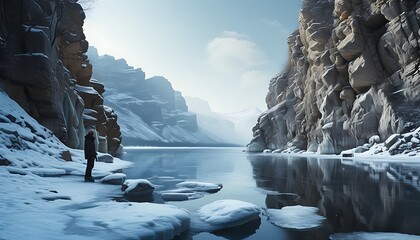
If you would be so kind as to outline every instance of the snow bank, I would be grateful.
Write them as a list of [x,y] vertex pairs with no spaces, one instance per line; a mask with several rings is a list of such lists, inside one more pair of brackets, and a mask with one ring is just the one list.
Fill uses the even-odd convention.
[[[188,228],[190,219],[186,211],[172,206],[157,204],[120,203],[112,201],[109,192],[118,188],[101,184],[88,184],[83,181],[83,176],[86,166],[83,150],[69,149],[54,136],[51,131],[42,126],[31,117],[15,102],[6,95],[0,91],[0,157],[8,166],[0,166],[0,181],[2,185],[0,189],[0,239],[119,239],[123,238],[160,239],[171,239]],[[106,176],[115,170],[127,167],[132,164],[113,157],[113,163],[97,162],[93,171],[95,177]],[[61,159],[62,153],[68,151],[71,156],[71,161],[65,161]],[[129,180],[127,188],[135,189],[139,182]],[[117,174],[109,177],[115,179],[122,176]],[[112,160],[107,156],[107,162]],[[67,177],[57,177],[63,175]]]
[[317,214],[319,208],[313,207],[307,207],[298,205],[296,206],[287,206],[280,209],[266,209],[265,214],[270,222],[275,225],[281,227],[291,229],[300,229],[298,230],[316,228],[321,226],[325,218]]
[[218,230],[238,226],[259,218],[260,208],[255,205],[250,203],[237,200],[219,200],[212,203],[206,205],[202,207],[198,210],[198,214],[199,220],[206,224],[201,224],[197,222],[195,226],[196,230],[201,228],[201,230],[208,228],[210,230]]
[[420,240],[420,236],[408,235],[407,234],[391,233],[374,232],[372,233],[359,232],[356,232],[352,233],[339,233],[331,235],[330,238],[332,240],[355,240],[353,239],[362,240]]
[[185,210],[169,205],[146,203],[131,203],[107,202],[94,207],[79,210],[71,214],[75,221],[77,227],[93,234],[104,232],[111,232],[113,236],[106,237],[106,239],[132,239],[153,240],[157,239],[161,240],[172,239],[177,235],[188,229],[190,224],[190,214]]

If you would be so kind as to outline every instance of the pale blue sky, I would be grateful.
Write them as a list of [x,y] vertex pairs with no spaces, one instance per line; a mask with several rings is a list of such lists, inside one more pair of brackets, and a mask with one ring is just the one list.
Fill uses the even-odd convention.
[[233,112],[255,107],[266,110],[265,97],[270,79],[282,70],[287,60],[287,50],[286,37],[298,27],[298,15],[301,0],[119,0],[97,0],[87,14],[84,27],[87,40],[99,50],[99,54],[109,54],[119,58],[125,58],[130,65],[142,68],[146,73],[146,77],[161,75],[170,80],[174,88],[187,96],[198,97],[208,101],[213,110],[219,112]]

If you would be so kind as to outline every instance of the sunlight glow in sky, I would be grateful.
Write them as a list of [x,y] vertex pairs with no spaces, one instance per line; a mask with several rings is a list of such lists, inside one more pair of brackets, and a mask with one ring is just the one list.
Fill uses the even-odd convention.
[[215,112],[236,112],[248,108],[258,108],[266,111],[265,99],[270,79],[281,71],[288,60],[286,37],[298,27],[298,13],[301,4],[300,0],[155,0],[95,0],[92,5],[91,9],[86,11],[87,16],[84,27],[87,39],[91,45],[97,47],[100,55],[107,54],[126,59],[129,64],[144,71],[147,78],[158,75],[166,77],[172,84],[175,89],[181,91],[184,96],[192,96],[207,100]]

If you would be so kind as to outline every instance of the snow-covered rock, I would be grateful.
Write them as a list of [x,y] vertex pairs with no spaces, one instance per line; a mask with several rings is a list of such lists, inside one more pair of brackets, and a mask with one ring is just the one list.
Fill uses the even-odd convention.
[[98,162],[111,163],[113,162],[113,156],[110,154],[99,154],[99,157],[98,155],[97,160]]
[[212,203],[206,205],[202,207],[198,210],[198,215],[200,220],[209,225],[214,230],[229,228],[241,225],[253,220],[259,218],[260,208],[255,205],[250,203],[237,200],[219,200]]
[[378,136],[372,136],[371,139],[375,137],[375,141],[372,140],[373,143],[368,144],[344,151],[340,154],[344,157],[363,156],[382,156],[397,155],[407,156],[411,157],[416,156],[420,153],[420,140],[418,140],[419,135],[420,127],[410,132],[403,134],[394,134],[389,137],[382,143],[378,143]]
[[125,181],[126,179],[126,175],[122,173],[116,173],[108,175],[101,179],[100,180],[101,183],[115,185],[122,185]]
[[204,196],[202,193],[192,192],[169,192],[169,191],[161,194],[163,200],[166,201],[184,201],[198,199],[203,197]]
[[271,223],[275,225],[283,228],[294,229],[300,229],[298,230],[316,228],[321,226],[325,218],[317,214],[319,208],[313,207],[308,207],[302,206],[296,205],[298,206],[287,206],[280,209],[266,209],[265,214],[267,215],[268,219]]
[[214,193],[220,191],[223,187],[223,185],[221,184],[210,183],[202,182],[186,181],[184,182],[183,182],[176,184],[176,188],[177,187],[182,189],[183,188],[187,189],[191,191],[202,192]]
[[265,153],[272,153],[272,150],[270,149],[266,149],[262,152]]
[[123,184],[122,183],[121,191],[123,191],[125,196],[136,197],[147,196],[152,194],[155,188],[151,182],[145,179],[128,179],[130,180],[125,180]]
[[389,148],[395,144],[398,140],[400,138],[400,134],[393,134],[387,138],[384,143],[384,145],[388,148]]

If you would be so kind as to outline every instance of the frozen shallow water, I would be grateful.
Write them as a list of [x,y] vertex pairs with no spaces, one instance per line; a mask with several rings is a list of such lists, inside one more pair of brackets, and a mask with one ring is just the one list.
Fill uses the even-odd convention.
[[[175,240],[195,239],[199,240],[230,239],[244,239],[327,240],[332,234],[341,232],[392,232],[416,235],[420,235],[417,224],[420,220],[420,187],[419,182],[420,164],[414,162],[410,164],[383,162],[377,159],[373,162],[355,162],[341,158],[312,156],[291,156],[275,154],[246,154],[239,148],[133,148],[128,150],[125,159],[134,162],[133,168],[123,170],[128,178],[146,178],[156,187],[153,202],[174,205],[186,209],[192,213],[192,218],[196,217],[198,209],[217,200],[233,199],[251,203],[261,208],[278,209],[288,206],[300,205],[319,208],[318,213],[326,218],[319,227],[308,229],[290,229],[274,226],[264,214],[260,214],[260,219],[227,229],[208,232],[187,232]],[[202,197],[180,202],[165,202],[160,193],[177,189],[177,184],[185,181],[223,184],[223,189],[215,193],[205,193]],[[303,221],[298,224],[311,224]],[[380,235],[386,237],[386,233]]]

